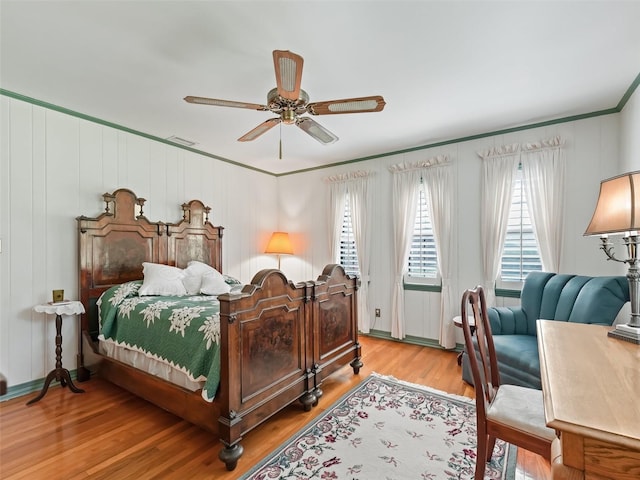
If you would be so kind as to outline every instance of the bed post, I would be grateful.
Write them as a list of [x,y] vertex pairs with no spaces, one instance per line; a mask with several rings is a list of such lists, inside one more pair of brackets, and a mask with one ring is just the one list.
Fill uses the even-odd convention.
[[219,297],[221,305],[220,314],[220,354],[221,362],[219,399],[220,403],[219,430],[220,439],[224,446],[219,453],[219,459],[225,464],[228,471],[234,470],[240,457],[243,453],[243,448],[239,442],[242,437],[242,417],[238,413],[240,409],[240,391],[241,385],[239,381],[230,381],[230,379],[241,379],[241,374],[239,362],[241,355],[239,341],[239,324],[235,310],[237,303],[226,301],[231,297],[238,297],[238,295],[224,295]]

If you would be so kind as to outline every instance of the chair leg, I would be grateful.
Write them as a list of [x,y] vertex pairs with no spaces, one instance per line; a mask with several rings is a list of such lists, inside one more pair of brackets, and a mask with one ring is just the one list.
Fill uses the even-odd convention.
[[486,458],[486,462],[490,462],[491,461],[496,441],[496,437],[494,436],[488,436],[488,441],[486,453],[487,453]]
[[484,476],[486,464],[487,454],[487,445],[489,438],[489,436],[485,434],[478,434],[478,440],[476,460],[475,480],[484,480]]

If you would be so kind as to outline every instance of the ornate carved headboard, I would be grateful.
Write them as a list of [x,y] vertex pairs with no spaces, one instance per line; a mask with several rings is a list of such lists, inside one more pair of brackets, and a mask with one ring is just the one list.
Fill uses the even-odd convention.
[[222,241],[223,227],[213,226],[208,220],[210,209],[197,199],[182,205],[183,217],[178,223],[151,222],[144,216],[143,209],[146,199],[138,197],[129,189],[119,189],[110,194],[104,193],[105,211],[96,218],[81,216],[77,218],[79,245],[79,294],[86,311],[81,317],[82,330],[90,333],[92,339],[96,340],[98,335],[97,300],[104,291],[114,285],[143,278],[142,262],[160,263],[184,268],[190,260],[200,260],[222,272]]

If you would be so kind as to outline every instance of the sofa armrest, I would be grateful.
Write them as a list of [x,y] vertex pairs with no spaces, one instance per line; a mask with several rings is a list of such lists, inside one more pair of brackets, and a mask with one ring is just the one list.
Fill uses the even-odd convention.
[[527,325],[527,319],[525,314],[521,307],[517,306],[518,307],[491,307],[487,309],[487,311],[493,335],[527,334],[528,330]]

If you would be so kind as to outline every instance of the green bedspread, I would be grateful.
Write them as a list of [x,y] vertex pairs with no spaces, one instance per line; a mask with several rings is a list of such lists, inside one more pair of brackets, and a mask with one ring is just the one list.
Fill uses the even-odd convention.
[[100,339],[140,352],[151,358],[169,365],[183,372],[193,381],[205,381],[202,396],[210,402],[215,395],[220,381],[219,314],[219,303],[216,297],[199,295],[187,296],[138,296],[138,291],[143,281],[135,281],[112,287],[103,294],[98,301],[100,324]]

